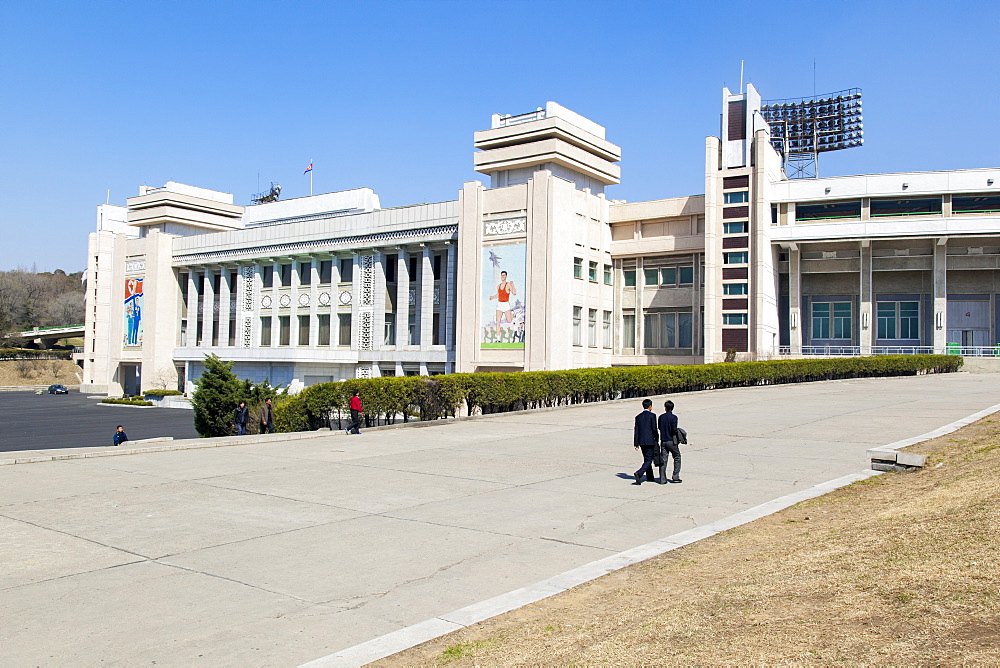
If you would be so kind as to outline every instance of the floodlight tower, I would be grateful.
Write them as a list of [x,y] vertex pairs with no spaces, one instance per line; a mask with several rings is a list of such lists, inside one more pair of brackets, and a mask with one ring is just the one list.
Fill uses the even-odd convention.
[[772,147],[781,154],[786,176],[791,179],[818,177],[818,153],[855,147],[863,145],[863,125],[861,89],[853,88],[819,96],[764,101],[759,110],[770,127]]

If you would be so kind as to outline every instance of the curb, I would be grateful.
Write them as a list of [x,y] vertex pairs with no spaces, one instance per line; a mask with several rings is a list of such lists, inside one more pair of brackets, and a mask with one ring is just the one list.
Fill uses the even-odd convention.
[[[713,522],[660,539],[578,567],[527,586],[403,628],[301,665],[300,668],[324,668],[359,667],[488,619],[539,601],[618,570],[770,515],[804,501],[818,497],[855,482],[883,474],[875,470],[864,470],[812,486],[806,489],[783,496]],[[945,435],[1000,410],[997,404],[926,433],[881,447],[897,449]]]

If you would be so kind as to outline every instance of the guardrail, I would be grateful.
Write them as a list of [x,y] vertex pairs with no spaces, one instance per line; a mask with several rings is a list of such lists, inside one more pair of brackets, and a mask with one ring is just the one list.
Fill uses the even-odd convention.
[[993,346],[971,346],[965,347],[954,344],[949,344],[944,348],[936,348],[932,346],[802,346],[794,353],[790,346],[782,346],[777,349],[777,355],[782,356],[790,355],[843,357],[852,356],[926,354],[946,354],[967,357],[1000,357],[1000,344]]

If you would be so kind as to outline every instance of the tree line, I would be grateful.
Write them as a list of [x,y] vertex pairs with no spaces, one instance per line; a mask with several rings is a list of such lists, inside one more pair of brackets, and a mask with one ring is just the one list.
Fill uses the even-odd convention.
[[33,269],[19,268],[7,271],[0,271],[0,346],[18,344],[16,337],[12,337],[10,333],[37,327],[66,326],[84,323],[85,314],[83,271],[68,274],[60,269],[50,272],[38,272]]

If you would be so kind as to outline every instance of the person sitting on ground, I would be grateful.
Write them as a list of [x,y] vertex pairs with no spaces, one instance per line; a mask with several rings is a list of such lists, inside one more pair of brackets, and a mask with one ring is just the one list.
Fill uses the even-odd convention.
[[126,434],[122,425],[119,425],[116,427],[116,431],[113,436],[113,442],[114,446],[118,446],[125,442],[129,440]]

